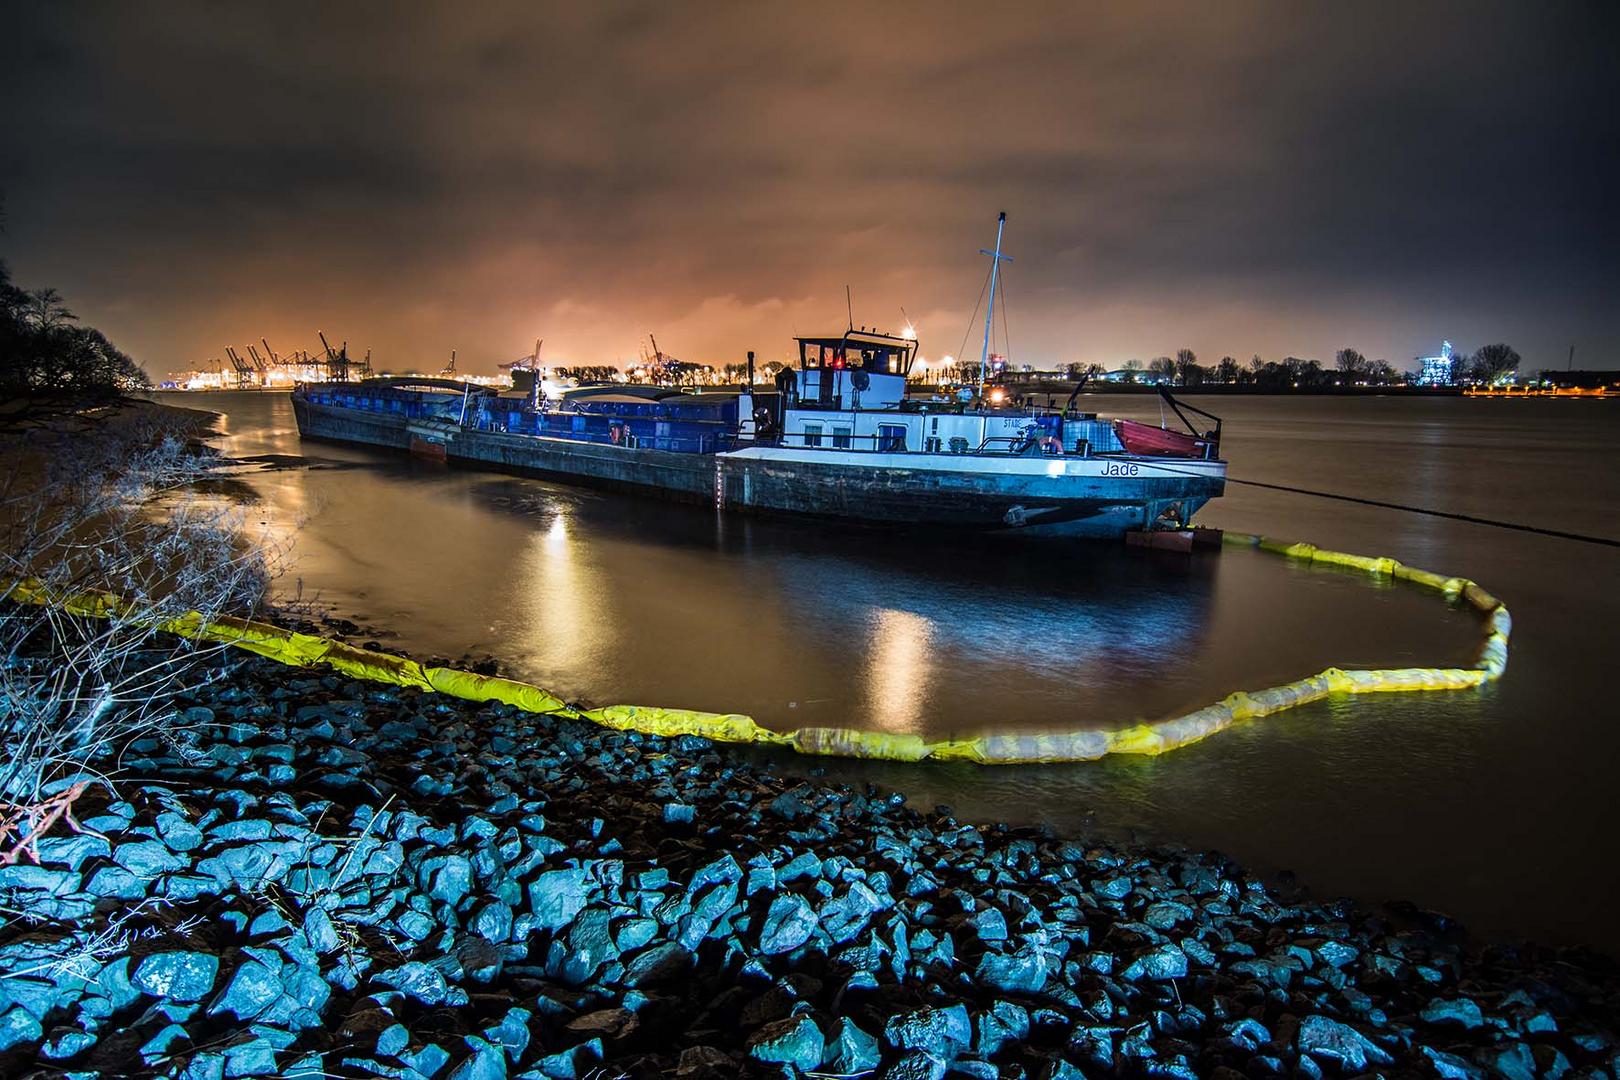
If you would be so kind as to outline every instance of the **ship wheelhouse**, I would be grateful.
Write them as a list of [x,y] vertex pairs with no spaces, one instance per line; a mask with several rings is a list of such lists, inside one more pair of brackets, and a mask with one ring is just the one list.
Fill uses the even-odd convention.
[[916,355],[917,342],[912,339],[863,330],[851,330],[837,337],[797,337],[799,353],[797,408],[843,410],[896,408],[904,400],[906,380]]

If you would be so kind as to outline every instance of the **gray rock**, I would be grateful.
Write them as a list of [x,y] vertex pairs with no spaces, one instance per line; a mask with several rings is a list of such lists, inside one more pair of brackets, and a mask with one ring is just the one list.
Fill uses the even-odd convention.
[[42,1028],[38,1020],[22,1007],[13,1007],[0,1016],[0,1053],[9,1050],[15,1046],[39,1041],[43,1036]]
[[576,986],[590,981],[604,964],[616,959],[619,954],[612,941],[609,912],[601,907],[582,911],[570,926],[565,937],[567,952],[562,971],[563,978]]
[[712,1077],[718,1073],[735,1072],[737,1067],[732,1057],[724,1051],[712,1046],[702,1045],[685,1048],[682,1052],[674,1074],[678,1077]]
[[1522,1042],[1513,1041],[1477,1051],[1481,1061],[1495,1074],[1509,1080],[1535,1080],[1538,1074],[1533,1052]]
[[1318,944],[1315,949],[1316,957],[1325,965],[1335,968],[1341,968],[1355,960],[1359,953],[1356,948],[1341,942],[1329,939]]
[[1369,1063],[1383,1065],[1393,1063],[1390,1055],[1355,1029],[1346,1024],[1321,1015],[1311,1015],[1301,1021],[1296,1037],[1300,1052],[1330,1061],[1351,1074],[1364,1071]]
[[476,1036],[469,1036],[466,1040],[473,1052],[449,1074],[449,1080],[506,1080],[507,1072],[504,1049]]
[[872,1071],[877,1068],[880,1060],[880,1053],[877,1041],[847,1017],[840,1017],[834,1021],[826,1040],[821,1071],[845,1076]]
[[768,910],[760,936],[760,950],[769,956],[789,952],[800,947],[808,941],[819,923],[815,913],[803,898],[795,894],[782,894],[775,899]]
[[626,968],[623,981],[628,986],[637,987],[654,985],[674,979],[690,969],[693,955],[683,946],[675,942],[664,942],[650,947],[630,961]]
[[131,984],[129,977],[130,961],[128,957],[118,957],[102,966],[94,980],[94,991],[109,1002],[113,1010],[122,1010],[140,998],[140,991]]
[[267,840],[272,836],[272,827],[269,821],[258,818],[244,818],[219,823],[209,828],[208,837],[213,841],[252,842]]
[[156,819],[157,830],[164,843],[170,850],[183,853],[191,851],[204,844],[203,832],[184,816],[171,810],[158,815]]
[[542,1057],[534,1062],[532,1071],[551,1080],[579,1080],[596,1070],[605,1055],[601,1038],[593,1038],[576,1046]]
[[783,884],[806,877],[819,878],[822,874],[822,861],[814,852],[803,852],[795,857],[775,872],[779,883]]
[[1190,906],[1176,901],[1162,900],[1150,904],[1142,915],[1142,922],[1156,930],[1167,931],[1184,922],[1194,919],[1194,911]]
[[139,900],[145,896],[148,882],[120,866],[102,866],[93,872],[86,886],[86,891],[95,896],[108,899]]
[[1482,1075],[1482,1070],[1459,1056],[1421,1044],[1418,1049],[1429,1061],[1436,1074],[1445,1080],[1474,1080]]
[[587,874],[582,868],[543,872],[527,887],[531,913],[536,925],[544,929],[556,931],[570,923],[585,906]]
[[395,1023],[382,1030],[377,1039],[376,1050],[377,1055],[381,1057],[396,1057],[406,1049],[410,1040],[410,1032],[403,1024]]
[[1042,954],[1032,949],[1026,949],[1012,954],[985,953],[981,958],[975,972],[975,979],[985,986],[1005,992],[1038,992],[1045,984],[1047,972],[1045,960]]
[[401,932],[414,941],[423,942],[441,928],[433,918],[425,913],[413,909],[409,909],[400,913],[395,919],[395,924]]
[[1095,883],[1092,891],[1098,895],[1113,900],[1121,900],[1128,896],[1134,887],[1134,883],[1127,877],[1120,876],[1111,878]]
[[323,908],[313,907],[306,913],[303,923],[304,933],[310,947],[320,954],[330,953],[338,948],[341,943],[334,924],[330,916]]
[[946,1063],[924,1051],[912,1051],[892,1062],[878,1074],[879,1080],[942,1080],[946,1072]]
[[428,892],[432,898],[454,905],[459,904],[471,889],[473,878],[472,864],[467,858],[459,855],[450,855],[442,859],[433,871]]
[[1005,915],[998,908],[986,906],[980,908],[967,918],[967,922],[981,942],[994,943],[1008,940],[1008,928]]
[[87,1050],[96,1043],[96,1035],[77,1028],[64,1027],[52,1031],[41,1048],[42,1056],[48,1059],[59,1060],[69,1059]]
[[418,961],[411,961],[398,967],[379,972],[373,976],[375,981],[399,991],[425,1004],[432,1006],[446,1003],[451,997],[451,991],[443,976],[437,969]]
[[255,960],[250,960],[238,966],[226,988],[208,1011],[215,1013],[229,1013],[242,1020],[249,1020],[259,1016],[283,995],[283,986],[278,972]]
[[[0,892],[40,892],[52,896],[63,896],[80,890],[81,876],[76,872],[25,863],[0,867]],[[159,850],[164,849],[154,843]]]
[[822,1061],[825,1050],[824,1036],[810,1017],[798,1016],[766,1024],[751,1034],[746,1041],[747,1054],[753,1059],[768,1064],[789,1064],[802,1071],[814,1070]]
[[141,1046],[138,1052],[147,1064],[156,1064],[158,1059],[166,1057],[174,1053],[179,1044],[189,1041],[190,1037],[185,1028],[179,1024],[171,1023],[164,1026]]
[[183,1070],[177,1073],[178,1080],[222,1080],[226,1075],[227,1059],[223,1053],[211,1051],[201,1051],[191,1055]]
[[1055,1057],[1049,1060],[1039,1075],[1045,1080],[1086,1080],[1085,1074],[1082,1070],[1063,1058]]
[[1016,1003],[998,1000],[992,1003],[989,1009],[975,1017],[975,1040],[972,1048],[981,1056],[989,1057],[999,1053],[1006,1043],[1020,1044],[1029,1038],[1030,1022],[1028,1011]]
[[513,915],[512,908],[501,900],[492,900],[481,906],[472,919],[471,929],[486,940],[498,944],[505,942],[511,937],[513,928]]
[[105,857],[110,855],[111,848],[106,838],[85,834],[68,836],[47,836],[37,841],[40,863],[53,866],[60,865],[77,872],[85,860],[94,857]]
[[567,1030],[583,1036],[600,1038],[610,1043],[625,1040],[639,1028],[639,1020],[633,1012],[624,1008],[608,1008],[598,1010],[579,1016],[566,1025]]
[[218,969],[218,957],[208,953],[188,951],[167,951],[150,954],[140,961],[130,979],[132,986],[149,995],[179,1002],[198,1002],[213,989]]
[[530,1010],[515,1006],[508,1009],[500,1022],[485,1028],[484,1035],[492,1044],[502,1047],[510,1060],[515,1061],[522,1057],[530,1042],[530,1031],[528,1025],[532,1017]]
[[690,894],[696,894],[701,890],[715,884],[738,882],[743,878],[742,869],[733,856],[728,853],[703,866],[693,876],[686,891]]
[[643,947],[656,936],[658,928],[657,920],[637,917],[625,920],[616,928],[614,941],[621,953],[632,952]]
[[1188,970],[1187,956],[1178,946],[1166,943],[1139,956],[1121,973],[1121,977],[1132,982],[1144,979],[1163,980],[1186,977]]
[[944,1061],[950,1061],[972,1043],[972,1026],[966,1009],[961,1003],[944,1008],[929,1007],[892,1017],[885,1025],[884,1038],[892,1047],[902,1050],[925,1050]]
[[429,1077],[436,1076],[450,1060],[450,1053],[434,1042],[429,1042],[416,1049],[404,1051],[397,1055],[398,1059],[422,1076]]
[[224,1074],[231,1077],[274,1076],[278,1073],[275,1060],[276,1046],[266,1037],[261,1035],[247,1041],[234,1043],[225,1050]]
[[1426,1023],[1440,1025],[1456,1025],[1468,1030],[1482,1027],[1485,1021],[1479,1005],[1469,998],[1448,999],[1436,998],[1429,1002],[1421,1012],[1419,1017]]

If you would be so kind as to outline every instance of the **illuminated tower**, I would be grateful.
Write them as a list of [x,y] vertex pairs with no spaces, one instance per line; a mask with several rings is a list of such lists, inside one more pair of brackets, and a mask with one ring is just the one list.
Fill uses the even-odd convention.
[[1454,366],[1452,342],[1443,341],[1439,355],[1417,358],[1420,368],[1417,384],[1428,386],[1449,386],[1454,384],[1453,370]]

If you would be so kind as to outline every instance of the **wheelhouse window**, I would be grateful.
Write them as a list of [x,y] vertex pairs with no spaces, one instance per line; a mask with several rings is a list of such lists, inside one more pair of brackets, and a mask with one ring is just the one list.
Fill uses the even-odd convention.
[[804,445],[808,447],[817,447],[822,445],[822,439],[823,425],[818,423],[806,423],[804,430]]

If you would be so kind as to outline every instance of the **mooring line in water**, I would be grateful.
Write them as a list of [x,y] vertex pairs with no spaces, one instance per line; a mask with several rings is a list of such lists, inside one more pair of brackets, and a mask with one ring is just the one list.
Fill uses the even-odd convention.
[[1620,547],[1620,539],[1597,536],[1417,506],[1283,485],[1228,477],[1226,482],[1247,486],[1256,487],[1436,517],[1468,523],[1611,547]]
[[[1225,483],[1254,487],[1430,516],[1467,523],[1604,546],[1620,548],[1620,539],[1592,535],[1430,508],[1273,483],[1249,480],[1227,476]],[[1138,462],[1139,466],[1158,473],[1190,478],[1207,479],[1209,474],[1179,470],[1167,465]]]
[[1484,621],[1485,634],[1474,664],[1467,668],[1329,669],[1290,683],[1253,691],[1236,691],[1219,701],[1183,715],[1111,729],[1086,728],[1053,732],[1006,732],[931,741],[918,735],[822,727],[780,732],[762,727],[747,715],[619,704],[584,710],[533,684],[420,663],[416,660],[240,618],[206,619],[195,610],[170,619],[149,615],[111,593],[61,594],[36,581],[0,579],[0,599],[48,606],[79,615],[144,622],[186,637],[229,644],[294,667],[324,667],[350,676],[483,702],[502,702],[530,713],[586,721],[613,728],[666,737],[696,734],[716,741],[784,747],[805,754],[907,761],[956,760],[988,765],[1079,762],[1114,754],[1156,755],[1194,743],[1240,723],[1341,694],[1475,689],[1500,678],[1507,663],[1511,619],[1504,604],[1474,582],[1409,567],[1392,558],[1363,556],[1229,532],[1223,541],[1303,561],[1361,570],[1375,577],[1412,583],[1471,605]]

